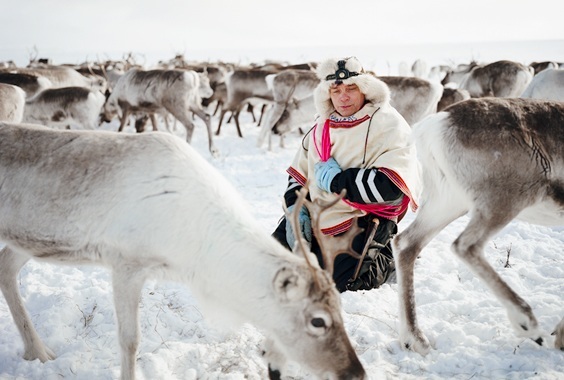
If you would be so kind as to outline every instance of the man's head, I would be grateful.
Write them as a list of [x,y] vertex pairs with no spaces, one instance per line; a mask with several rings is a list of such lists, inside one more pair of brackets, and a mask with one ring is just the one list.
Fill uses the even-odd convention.
[[332,84],[329,90],[330,98],[334,108],[340,115],[345,117],[353,115],[363,107],[365,103],[365,97],[356,84],[349,84],[341,83],[339,84]]
[[340,59],[329,59],[320,63],[316,71],[318,78],[321,80],[314,92],[314,98],[317,111],[321,117],[327,118],[331,112],[337,111],[341,116],[351,116],[363,107],[368,102],[375,104],[389,102],[389,90],[385,84],[370,73],[365,72],[360,62],[354,57]]

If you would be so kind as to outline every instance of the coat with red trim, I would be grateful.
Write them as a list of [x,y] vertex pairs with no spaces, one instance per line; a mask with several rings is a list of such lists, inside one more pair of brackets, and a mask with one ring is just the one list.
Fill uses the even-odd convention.
[[[339,164],[343,171],[334,178],[331,184],[332,192],[340,192],[343,188],[347,189],[347,197],[320,216],[320,225],[324,233],[333,235],[348,230],[354,216],[360,217],[370,213],[391,219],[406,209],[411,201],[412,209],[416,209],[420,190],[420,169],[409,125],[397,111],[386,102],[368,103],[354,115],[345,118],[334,112],[329,115],[330,154]],[[314,165],[321,160],[322,136],[325,120],[318,120],[317,125],[307,134],[290,167],[287,171],[290,176],[285,198],[287,206],[295,203],[295,190],[309,182],[310,198],[330,201],[335,196],[317,187],[314,174]]]

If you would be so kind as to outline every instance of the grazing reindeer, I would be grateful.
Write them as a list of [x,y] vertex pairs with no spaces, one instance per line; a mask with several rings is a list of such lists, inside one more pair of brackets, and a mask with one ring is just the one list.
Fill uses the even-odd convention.
[[[144,71],[136,69],[131,69],[119,78],[115,88],[111,91],[103,108],[103,121],[109,122],[118,114],[121,122],[118,131],[122,131],[131,114],[142,112],[150,114],[169,112],[186,128],[186,142],[191,143],[194,126],[190,112],[195,114],[205,122],[207,129],[209,150],[214,157],[218,152],[214,145],[210,117],[202,108],[202,98],[210,97],[213,93],[205,73],[198,73],[188,70],[154,70]],[[153,128],[156,129],[156,121],[152,116]]]
[[443,86],[449,83],[457,83],[460,89],[468,90],[471,97],[485,97],[489,96],[500,97],[518,97],[524,90],[533,78],[534,73],[534,69],[517,62],[502,60],[485,65],[479,65],[474,62],[460,69],[449,71],[442,81]]
[[[293,100],[287,103],[277,120],[273,124],[268,132],[267,138],[268,146],[268,150],[272,150],[272,135],[280,135],[279,146],[284,149],[284,138],[286,134],[292,131],[303,127],[309,130],[315,123],[315,112],[316,112],[313,95],[299,100]],[[264,135],[260,135],[258,140],[260,145]]]
[[135,360],[139,339],[138,306],[144,281],[151,278],[186,282],[204,308],[217,310],[235,321],[252,323],[269,338],[266,358],[271,360],[273,373],[285,359],[296,361],[319,377],[334,379],[365,379],[365,372],[352,347],[343,325],[339,295],[329,274],[315,265],[308,265],[304,256],[291,253],[270,236],[251,215],[249,208],[229,182],[189,145],[177,137],[166,133],[121,134],[105,131],[54,130],[40,126],[7,124],[0,123],[0,240],[7,245],[0,253],[0,286],[24,342],[24,359],[54,360],[55,355],[40,339],[25,308],[18,289],[17,276],[22,266],[30,259],[73,265],[88,263],[107,266],[111,271],[121,354],[121,379],[135,379]]
[[483,248],[490,238],[515,218],[544,225],[563,224],[564,218],[564,103],[523,99],[480,98],[468,100],[454,104],[443,112],[428,117],[414,126],[414,135],[420,160],[424,170],[424,191],[421,205],[414,221],[394,239],[395,256],[400,302],[400,340],[404,347],[426,354],[430,348],[428,341],[419,328],[416,317],[413,277],[414,263],[424,246],[448,224],[464,214],[470,213],[469,223],[452,245],[452,250],[490,289],[507,310],[509,319],[518,334],[542,342],[537,321],[530,306],[514,291],[510,288],[483,257]]
[[[268,146],[270,151],[271,145],[271,137],[272,133],[279,134],[273,131],[275,126],[287,109],[290,102],[297,102],[303,99],[313,96],[313,91],[320,81],[315,72],[311,70],[306,70],[288,69],[276,74],[267,75],[266,80],[268,85],[272,92],[274,101],[273,107],[268,111],[266,122],[262,127],[257,142],[259,148],[268,137]],[[283,135],[280,133],[280,146],[283,146]],[[310,116],[313,117],[314,111]]]

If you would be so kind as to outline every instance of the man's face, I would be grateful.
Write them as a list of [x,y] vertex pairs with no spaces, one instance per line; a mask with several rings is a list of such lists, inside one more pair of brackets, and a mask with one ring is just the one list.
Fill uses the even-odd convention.
[[356,84],[346,84],[342,83],[338,85],[331,85],[330,90],[330,97],[333,105],[338,113],[342,116],[350,116],[352,115],[362,108],[365,102],[365,97]]

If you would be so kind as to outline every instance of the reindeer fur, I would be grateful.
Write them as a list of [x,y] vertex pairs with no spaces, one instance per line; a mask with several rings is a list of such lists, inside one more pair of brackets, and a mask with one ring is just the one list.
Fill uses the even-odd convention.
[[521,99],[480,98],[468,100],[454,104],[443,112],[430,116],[414,126],[414,138],[417,144],[418,154],[424,170],[424,190],[420,207],[414,221],[394,239],[396,268],[399,287],[400,309],[400,339],[403,346],[424,354],[430,350],[429,342],[419,328],[416,318],[413,271],[416,259],[425,245],[446,226],[459,217],[469,213],[469,223],[452,245],[452,250],[489,288],[507,310],[509,320],[518,334],[542,342],[541,332],[530,305],[505,283],[483,256],[484,247],[491,237],[515,218],[544,225],[561,225],[564,221],[564,103]]
[[329,275],[318,267],[310,268],[302,257],[287,251],[251,216],[250,209],[230,184],[190,146],[177,137],[161,132],[142,134],[116,134],[112,132],[53,130],[40,126],[0,124],[0,240],[7,245],[0,253],[0,286],[24,342],[24,359],[54,360],[55,355],[40,339],[25,308],[18,289],[17,276],[20,269],[29,259],[72,265],[81,264],[103,265],[111,270],[122,362],[122,379],[135,379],[135,360],[139,339],[138,307],[144,282],[149,278],[185,282],[204,307],[220,310],[233,321],[252,323],[269,337],[267,356],[273,368],[281,368],[286,360],[297,361],[318,377],[341,379],[364,379],[365,373],[352,347],[343,325],[339,296]]

